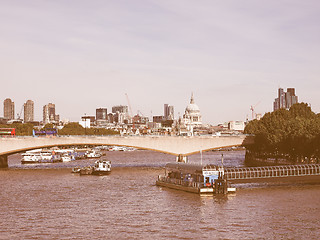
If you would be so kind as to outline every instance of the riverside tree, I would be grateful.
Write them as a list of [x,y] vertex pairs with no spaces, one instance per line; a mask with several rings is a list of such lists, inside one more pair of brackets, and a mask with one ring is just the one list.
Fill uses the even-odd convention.
[[72,122],[67,124],[60,130],[58,132],[59,135],[115,135],[119,134],[119,132],[113,130],[101,128],[83,128],[80,124],[75,122]]
[[270,113],[266,113],[261,120],[254,120],[248,123],[244,132],[247,134],[255,134],[255,142],[252,146],[248,147],[248,150],[260,156],[272,156],[276,158],[280,155],[282,156],[286,156],[293,161],[303,158],[320,157],[319,153],[320,133],[320,115],[314,113],[306,103],[299,103],[293,105],[289,110],[281,109]]

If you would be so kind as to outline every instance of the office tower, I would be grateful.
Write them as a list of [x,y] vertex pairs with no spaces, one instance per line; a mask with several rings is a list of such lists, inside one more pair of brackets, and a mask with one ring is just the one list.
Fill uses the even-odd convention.
[[50,103],[46,105],[43,108],[43,122],[44,124],[51,123],[55,123],[57,116],[56,118],[55,109],[55,104]]
[[4,100],[4,118],[9,120],[13,120],[14,118],[14,113],[15,115],[14,108],[14,102],[9,98],[8,98]]
[[164,104],[164,119],[167,120],[174,120],[174,107],[169,105],[170,104]]
[[117,106],[113,106],[112,109],[112,113],[117,113],[117,112],[121,113],[125,113],[128,114],[128,106],[125,106],[119,105]]
[[295,89],[293,88],[287,88],[287,92],[283,92],[285,91],[281,88],[279,88],[278,91],[278,98],[275,99],[273,109],[274,107],[274,111],[275,111],[282,108],[289,109],[293,104],[298,103],[298,96],[295,95]]
[[34,102],[31,100],[27,100],[27,101],[24,105],[24,122],[30,122],[34,121]]
[[97,109],[96,110],[96,120],[107,120],[107,108],[99,108]]

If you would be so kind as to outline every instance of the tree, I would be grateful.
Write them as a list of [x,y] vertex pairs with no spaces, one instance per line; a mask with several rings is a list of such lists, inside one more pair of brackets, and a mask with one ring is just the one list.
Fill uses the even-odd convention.
[[259,154],[271,154],[275,155],[280,154],[284,155],[289,154],[294,160],[298,157],[310,157],[320,152],[319,149],[320,145],[318,144],[320,140],[320,116],[312,112],[311,108],[306,103],[299,103],[293,105],[290,110],[280,109],[271,113],[266,113],[260,121],[255,120],[248,123],[244,132],[248,134],[255,134],[255,143],[248,149]]
[[67,124],[60,130],[58,132],[59,135],[114,135],[119,134],[119,132],[113,130],[101,128],[83,128],[80,124],[75,122],[72,122]]

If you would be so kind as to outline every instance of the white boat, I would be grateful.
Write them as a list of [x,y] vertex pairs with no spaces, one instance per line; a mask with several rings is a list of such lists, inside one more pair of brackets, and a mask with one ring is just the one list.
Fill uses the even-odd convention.
[[57,162],[61,161],[61,156],[60,154],[56,154],[55,151],[46,150],[38,149],[34,149],[36,150],[32,150],[25,152],[27,153],[22,154],[22,158],[21,162],[22,164],[37,163],[44,163]]
[[95,175],[105,175],[110,174],[111,170],[111,161],[103,160],[101,159],[96,161],[94,167],[93,165],[93,169],[92,174]]
[[68,162],[72,160],[71,158],[72,157],[67,154],[64,154],[61,156],[62,162]]
[[36,163],[40,162],[42,158],[38,149],[36,150],[27,151],[27,152],[22,154],[22,158],[21,163],[23,164]]
[[86,157],[89,158],[99,158],[103,155],[102,154],[94,150],[90,151],[87,151],[86,153]]
[[61,162],[62,161],[61,156],[61,154],[53,150],[54,151],[48,150],[44,150],[40,152],[41,158],[40,162],[45,163]]

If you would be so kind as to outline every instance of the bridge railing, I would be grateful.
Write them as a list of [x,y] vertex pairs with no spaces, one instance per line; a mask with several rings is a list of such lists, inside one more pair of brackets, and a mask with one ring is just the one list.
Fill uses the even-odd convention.
[[296,176],[319,175],[320,175],[320,164],[307,164],[303,165],[294,165],[272,166],[261,167],[239,168],[230,168],[224,169],[224,177],[228,180],[246,179],[263,178],[285,177]]

